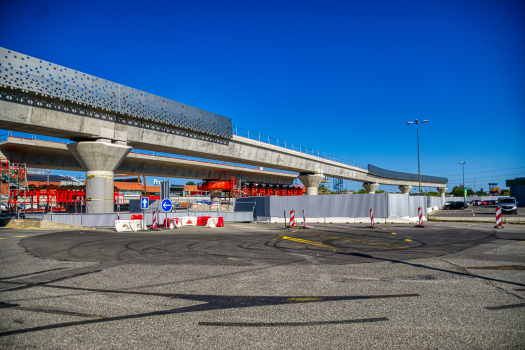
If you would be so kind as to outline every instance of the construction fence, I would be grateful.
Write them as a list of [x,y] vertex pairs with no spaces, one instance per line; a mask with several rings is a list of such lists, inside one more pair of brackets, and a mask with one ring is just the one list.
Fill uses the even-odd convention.
[[297,217],[302,216],[303,209],[307,218],[369,218],[371,208],[375,218],[388,218],[393,216],[400,217],[413,218],[418,216],[418,208],[422,208],[423,214],[426,220],[427,197],[423,196],[411,196],[400,194],[364,194],[354,195],[343,194],[339,195],[319,196],[292,196],[288,197],[276,196],[241,198],[235,200],[236,206],[242,203],[255,203],[254,216],[256,221],[261,221],[272,220],[272,218],[281,218],[288,217],[291,210],[295,211]]

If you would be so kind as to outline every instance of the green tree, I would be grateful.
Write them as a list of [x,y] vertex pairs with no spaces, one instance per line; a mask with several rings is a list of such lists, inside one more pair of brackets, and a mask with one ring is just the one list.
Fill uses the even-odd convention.
[[[464,195],[464,187],[460,185],[459,186],[455,186],[451,192],[455,197],[463,197]],[[467,188],[467,196],[471,196],[475,194],[474,192],[471,188]]]
[[426,192],[425,195],[427,196],[431,196],[440,197],[440,194],[437,192],[429,191],[431,192]]
[[502,189],[501,192],[501,194],[499,195],[504,196],[510,196],[510,189]]
[[362,189],[361,189],[358,191],[353,193],[362,194],[366,194],[368,193],[364,188]]
[[196,185],[194,181],[188,181],[187,180],[186,185]]

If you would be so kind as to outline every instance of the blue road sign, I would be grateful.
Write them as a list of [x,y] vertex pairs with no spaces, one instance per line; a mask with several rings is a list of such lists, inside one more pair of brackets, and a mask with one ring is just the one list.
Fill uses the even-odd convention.
[[141,197],[141,209],[148,209],[149,207],[149,198],[147,197]]
[[167,212],[171,211],[172,207],[172,203],[170,199],[164,199],[161,203],[162,210],[165,212]]

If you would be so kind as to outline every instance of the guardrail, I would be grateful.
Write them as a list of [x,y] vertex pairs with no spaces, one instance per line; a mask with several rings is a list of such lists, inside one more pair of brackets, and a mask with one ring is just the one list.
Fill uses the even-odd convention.
[[280,140],[260,133],[237,127],[238,126],[233,126],[232,133],[233,131],[233,135],[244,137],[249,139],[258,141],[295,151],[340,163],[367,170],[367,166],[325,153],[314,149],[288,142],[284,140]]

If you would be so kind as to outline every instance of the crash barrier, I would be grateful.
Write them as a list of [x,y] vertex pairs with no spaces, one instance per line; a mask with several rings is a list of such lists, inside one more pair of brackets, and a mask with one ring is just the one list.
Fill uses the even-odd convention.
[[179,228],[182,226],[179,218],[168,218],[164,219],[163,227],[172,229],[175,228]]
[[[26,213],[25,216],[28,219],[45,220],[89,227],[114,227],[115,221],[119,219],[117,213],[96,214],[64,213],[58,214]],[[189,214],[196,217],[200,216],[223,217],[224,222],[254,222],[253,212],[202,211],[193,211]],[[166,217],[176,217],[183,218],[190,215],[186,212],[170,212],[166,213],[160,212],[157,217],[158,222],[162,223]],[[130,220],[132,215],[142,215],[141,213],[124,213],[120,212],[120,220]],[[152,212],[143,215],[144,224],[150,226],[152,223]]]
[[183,217],[185,218],[181,218],[182,223],[181,221],[182,226],[197,226],[197,217]]
[[141,230],[141,220],[116,220],[115,223],[115,229],[117,232],[132,231],[137,231]]

